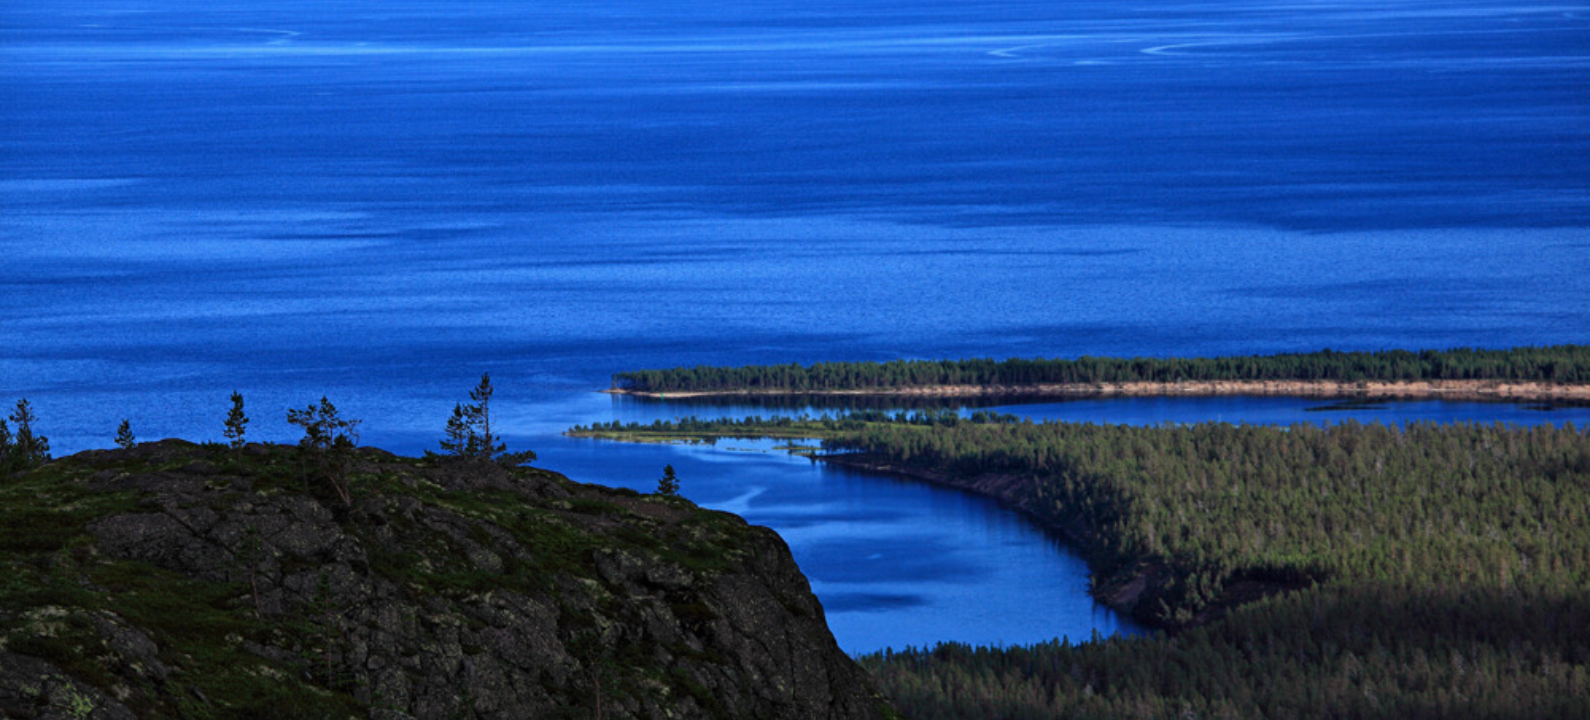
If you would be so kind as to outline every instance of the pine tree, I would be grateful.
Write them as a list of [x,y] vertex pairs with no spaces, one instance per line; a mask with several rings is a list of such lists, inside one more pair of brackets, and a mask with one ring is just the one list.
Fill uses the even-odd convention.
[[4,457],[0,459],[0,465],[7,471],[23,470],[40,464],[50,459],[48,438],[35,434],[32,427],[37,418],[33,413],[31,406],[26,399],[19,399],[9,419],[16,427],[13,434],[7,427],[5,434],[9,436],[9,443],[0,446],[5,448]]
[[14,448],[12,435],[8,424],[5,419],[0,419],[0,475],[6,474],[12,471],[13,452]]
[[118,427],[115,439],[117,446],[123,449],[129,449],[133,447],[135,443],[135,437],[130,428],[130,421],[127,419],[123,419]]
[[493,461],[506,466],[515,467],[532,461],[537,457],[533,451],[507,452],[505,442],[491,430],[490,400],[494,392],[489,373],[483,373],[479,384],[470,393],[471,404],[456,404],[444,431],[444,437],[440,442],[441,449],[455,459],[468,460]]
[[489,459],[506,450],[505,444],[491,430],[489,403],[494,390],[491,386],[489,372],[483,374],[479,384],[470,394],[470,399],[475,402],[471,407],[475,410],[476,424],[479,429],[478,447],[474,456]]
[[244,434],[249,420],[244,412],[244,403],[243,396],[235,390],[231,395],[232,406],[226,418],[224,435],[229,441],[232,448],[240,448],[244,443]]
[[473,413],[462,404],[455,404],[454,410],[446,425],[443,438],[440,442],[441,449],[452,456],[460,458],[470,458],[477,454],[476,446],[478,439],[473,430],[474,421]]
[[333,404],[323,395],[318,406],[312,404],[302,410],[288,409],[287,422],[305,429],[305,437],[300,440],[299,445],[305,451],[314,453],[333,488],[344,503],[351,506],[351,493],[348,481],[352,451],[358,444],[357,427],[362,421],[342,418]]
[[658,480],[656,494],[671,497],[677,497],[679,489],[679,481],[676,475],[676,470],[669,464],[665,466],[663,476]]

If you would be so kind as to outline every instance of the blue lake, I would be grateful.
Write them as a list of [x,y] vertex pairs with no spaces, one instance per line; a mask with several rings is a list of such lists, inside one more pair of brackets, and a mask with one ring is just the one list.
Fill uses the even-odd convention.
[[[938,640],[1027,641],[1121,627],[1085,600],[1086,572],[1020,519],[976,498],[825,469],[780,454],[699,447],[628,447],[558,437],[572,424],[708,411],[625,402],[596,394],[614,371],[676,365],[981,356],[1188,355],[1587,342],[1590,298],[1590,10],[1579,4],[1424,0],[1292,4],[771,0],[730,8],[619,0],[547,8],[511,2],[206,2],[81,0],[0,7],[0,402],[29,397],[57,454],[107,445],[123,417],[140,437],[218,438],[230,390],[245,392],[258,439],[292,440],[283,411],[326,395],[364,424],[364,443],[412,453],[434,444],[450,409],[488,369],[498,388],[496,412],[516,443],[578,479],[649,488],[665,462],[680,468],[687,495],[780,529],[811,577],[847,650]],[[1285,399],[1068,402],[1021,409],[1040,417],[1109,422],[1318,421],[1350,416]],[[1504,405],[1399,404],[1362,420],[1584,421],[1583,410],[1532,411]]]

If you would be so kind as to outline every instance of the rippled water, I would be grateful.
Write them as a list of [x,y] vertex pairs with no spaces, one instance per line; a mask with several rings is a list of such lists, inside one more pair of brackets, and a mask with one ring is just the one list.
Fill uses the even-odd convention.
[[[498,411],[514,439],[578,478],[645,486],[668,459],[690,467],[685,492],[779,527],[831,606],[836,627],[874,627],[886,613],[919,631],[841,636],[853,650],[922,638],[1012,640],[1114,627],[1091,619],[1061,630],[1025,615],[983,624],[971,596],[1012,596],[1012,605],[1047,608],[1049,585],[1005,572],[1037,562],[999,555],[1006,546],[1053,558],[1052,542],[977,500],[867,495],[870,482],[770,455],[689,448],[627,448],[558,439],[563,427],[636,412],[593,392],[616,370],[689,364],[978,356],[1172,355],[1585,342],[1590,318],[1590,7],[1414,0],[1386,3],[778,1],[720,7],[617,0],[553,7],[507,2],[205,2],[7,3],[0,15],[0,399],[30,397],[58,454],[107,445],[124,416],[141,437],[218,438],[230,390],[246,393],[259,438],[291,440],[281,410],[327,395],[365,424],[365,442],[411,453],[433,443],[449,410],[486,369],[496,378]],[[901,546],[941,548],[936,580],[909,566],[869,586],[855,577],[871,556],[853,538],[883,554]],[[1033,411],[1086,419],[1176,419],[1139,403]],[[984,548],[962,557],[922,537],[967,517],[957,544]],[[806,507],[830,495],[863,498],[844,512]],[[790,472],[789,486],[731,478]]]

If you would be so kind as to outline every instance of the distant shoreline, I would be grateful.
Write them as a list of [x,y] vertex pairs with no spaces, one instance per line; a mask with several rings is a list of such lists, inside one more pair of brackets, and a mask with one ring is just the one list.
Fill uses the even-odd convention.
[[1036,398],[1196,396],[1237,396],[1244,395],[1371,399],[1440,399],[1518,401],[1579,400],[1590,401],[1590,384],[1558,384],[1534,381],[1464,380],[1393,381],[1224,380],[1206,381],[1044,384],[1022,385],[939,385],[821,390],[752,389],[666,392],[612,388],[603,393],[646,398],[786,397],[791,396],[903,398],[1015,397]]

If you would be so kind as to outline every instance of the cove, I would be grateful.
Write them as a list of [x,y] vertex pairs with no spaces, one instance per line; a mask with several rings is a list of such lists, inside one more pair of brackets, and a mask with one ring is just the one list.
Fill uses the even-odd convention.
[[1132,621],[1091,600],[1087,564],[1059,539],[989,499],[954,490],[835,467],[774,450],[775,441],[725,440],[713,445],[645,445],[562,438],[549,444],[543,456],[557,457],[549,466],[578,479],[651,492],[664,464],[674,465],[682,481],[682,494],[703,506],[737,513],[752,523],[773,528],[784,538],[823,605],[832,631],[843,649],[853,654],[951,641],[985,644],[1031,643],[1065,637],[1077,642],[1099,635],[1142,632]]
[[[589,471],[611,472],[615,456],[642,464],[632,471],[643,475],[667,462],[702,479],[688,496],[707,506],[734,512],[784,535],[826,608],[837,640],[851,653],[953,640],[981,644],[1029,643],[1063,637],[1074,640],[1144,630],[1090,598],[1087,566],[1062,540],[988,499],[919,482],[824,465],[774,450],[785,441],[725,439],[711,445],[648,445],[586,440],[597,447]],[[1399,400],[1358,403],[1314,398],[1228,396],[1107,398],[997,406],[990,409],[1036,420],[1147,425],[1206,421],[1260,424],[1375,422],[1392,425],[1417,421],[1579,425],[1590,422],[1590,407],[1457,401]],[[782,407],[775,397],[760,403],[665,402],[614,396],[608,417],[634,423],[692,415],[708,418],[836,413],[843,409],[805,404]],[[648,492],[655,485],[652,480],[603,480]]]

